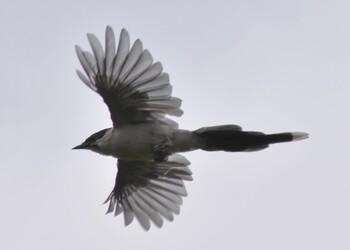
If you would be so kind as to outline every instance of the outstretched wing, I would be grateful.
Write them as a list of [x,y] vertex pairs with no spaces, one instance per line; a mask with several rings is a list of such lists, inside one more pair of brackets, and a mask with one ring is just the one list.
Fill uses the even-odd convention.
[[165,115],[181,116],[183,112],[180,108],[182,100],[171,96],[172,90],[167,73],[162,73],[162,66],[160,62],[153,63],[153,59],[149,51],[144,49],[140,40],[137,39],[130,50],[130,40],[128,32],[124,29],[121,31],[118,48],[116,49],[115,37],[112,28],[108,26],[106,29],[106,38],[105,51],[97,38],[92,34],[88,34],[88,39],[92,48],[93,54],[83,50],[78,46],[76,46],[76,52],[86,75],[77,69],[77,74],[84,83],[94,91],[100,94],[107,105],[111,114],[114,127],[120,126],[126,123],[139,123],[151,120],[158,120],[175,126],[175,123],[169,119],[165,118]]
[[151,221],[160,228],[163,224],[163,217],[170,221],[174,219],[173,214],[179,214],[182,201],[182,197],[187,195],[183,180],[192,180],[191,173],[188,167],[189,163],[186,158],[180,155],[171,155],[168,160],[163,162],[145,161],[138,161],[118,160],[118,171],[115,186],[105,203],[109,202],[108,214],[114,212],[115,216],[123,212],[124,216],[125,226],[129,225],[133,220],[135,216],[145,230],[149,230]]

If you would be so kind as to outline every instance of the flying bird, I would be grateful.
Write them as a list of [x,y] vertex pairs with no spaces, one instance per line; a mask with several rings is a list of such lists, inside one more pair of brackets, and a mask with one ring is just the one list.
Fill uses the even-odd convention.
[[110,203],[107,212],[117,215],[123,213],[125,225],[129,225],[136,217],[143,228],[148,231],[152,223],[161,228],[165,219],[173,222],[174,214],[179,214],[183,196],[188,195],[183,182],[192,180],[192,173],[188,167],[190,163],[181,153],[200,149],[206,151],[248,152],[261,150],[267,148],[270,144],[300,140],[308,137],[308,133],[294,132],[271,134],[265,134],[261,132],[243,131],[239,125],[228,125],[205,127],[192,131],[180,129],[175,121],[171,120],[168,116],[180,116],[184,113],[181,109],[181,99],[172,96],[172,86],[169,80],[169,75],[163,72],[162,64],[154,61],[149,51],[143,48],[142,42],[138,38],[130,48],[130,40],[128,32],[124,29],[121,30],[118,47],[112,27],[107,26],[106,31],[104,49],[96,36],[92,34],[87,35],[93,53],[85,51],[76,45],[76,52],[85,74],[77,70],[78,77],[91,89],[99,94],[107,105],[110,112],[113,127],[104,129],[88,137],[84,142],[72,149],[88,149],[103,155],[113,156],[118,159],[117,165],[118,169],[114,188],[108,197],[105,203]]

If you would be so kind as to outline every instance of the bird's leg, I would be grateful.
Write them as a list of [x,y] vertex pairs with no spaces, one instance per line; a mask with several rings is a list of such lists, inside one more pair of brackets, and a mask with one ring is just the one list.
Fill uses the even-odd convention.
[[171,154],[169,150],[169,146],[171,145],[171,141],[170,138],[166,137],[165,136],[163,141],[159,144],[154,145],[153,148],[153,157],[154,161],[159,162],[166,161],[168,156]]

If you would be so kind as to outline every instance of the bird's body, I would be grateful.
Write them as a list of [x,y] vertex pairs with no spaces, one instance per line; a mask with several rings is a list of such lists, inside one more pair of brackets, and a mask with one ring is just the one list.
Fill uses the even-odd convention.
[[88,33],[88,38],[94,54],[87,52],[76,46],[76,51],[85,73],[77,71],[79,77],[89,88],[100,94],[110,111],[113,127],[96,132],[74,149],[88,149],[104,155],[112,156],[118,159],[118,171],[114,188],[105,202],[109,202],[108,213],[112,212],[116,215],[123,213],[126,226],[130,224],[135,216],[145,230],[149,230],[151,221],[159,227],[163,226],[163,218],[173,221],[173,214],[179,214],[182,197],[187,195],[183,181],[192,179],[192,174],[188,167],[189,163],[186,158],[178,154],[199,149],[208,151],[249,152],[265,149],[272,143],[288,142],[307,138],[308,134],[301,132],[293,132],[270,134],[252,131],[243,131],[241,127],[236,125],[225,125],[200,128],[194,131],[179,129],[177,123],[169,119],[166,115],[177,116],[182,116],[181,99],[171,96],[172,90],[168,74],[162,72],[163,68],[159,62],[153,63],[153,59],[148,50],[144,50],[140,40],[136,40],[130,49],[130,37],[124,28],[121,32],[117,49],[113,30],[107,26],[105,50],[94,35]]
[[105,134],[97,143],[99,146],[99,153],[112,156],[119,159],[128,160],[154,160],[157,149],[164,148],[164,150],[168,152],[166,156],[176,153],[191,151],[191,150],[198,149],[200,140],[192,133],[190,131],[177,129],[157,122],[147,122],[149,123],[134,124],[117,128],[111,128],[107,130]]

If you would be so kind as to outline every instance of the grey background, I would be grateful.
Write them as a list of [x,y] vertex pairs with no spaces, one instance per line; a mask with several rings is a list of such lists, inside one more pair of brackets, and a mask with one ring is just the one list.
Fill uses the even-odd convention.
[[[210,249],[258,249],[262,250],[329,249],[350,249],[349,155],[350,33],[349,1],[198,1],[32,1],[0,0],[0,63],[1,83],[0,102],[1,128],[0,193],[0,249]],[[115,159],[84,151],[71,151],[72,147],[80,143],[93,132],[110,126],[109,114],[101,98],[86,87],[76,76],[75,69],[80,67],[74,51],[75,43],[89,49],[85,33],[95,33],[102,41],[106,25],[111,25],[117,34],[123,26],[129,30],[132,40],[140,38],[156,60],[162,61],[174,87],[174,95],[183,99],[184,116],[177,120],[182,128],[195,129],[203,126],[223,124],[239,124],[247,130],[258,130],[266,132],[304,131],[310,133],[311,139],[295,143],[276,145],[258,153],[214,153],[196,152],[185,154],[190,161],[195,181],[186,184],[189,195],[185,200],[180,214],[173,223],[166,223],[161,230],[154,227],[146,234],[136,222],[124,229],[122,217],[105,216],[106,206],[101,205],[113,187],[116,170]]]

